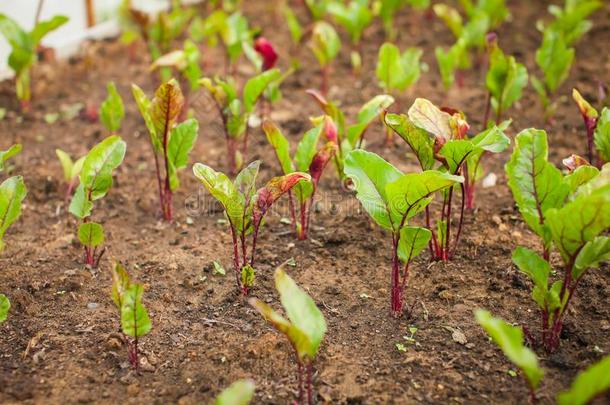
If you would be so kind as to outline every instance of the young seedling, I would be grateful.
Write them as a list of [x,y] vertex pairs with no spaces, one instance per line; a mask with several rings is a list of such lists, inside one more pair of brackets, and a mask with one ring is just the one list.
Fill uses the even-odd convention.
[[[390,94],[400,101],[398,94],[403,92],[417,82],[420,76],[420,61],[422,53],[421,49],[417,48],[410,48],[401,53],[397,46],[386,41],[379,50],[378,59],[376,70],[376,75],[380,86],[386,94]],[[387,128],[387,143],[391,145],[392,137],[392,132],[390,128]],[[397,101],[397,109],[401,109],[399,107]]]
[[22,111],[27,112],[30,110],[31,91],[31,79],[30,72],[32,67],[37,61],[37,50],[43,38],[49,33],[57,29],[68,21],[68,18],[64,16],[56,16],[49,20],[38,22],[30,32],[25,31],[16,21],[4,14],[0,14],[0,32],[5,38],[11,47],[12,51],[8,59],[8,65],[15,72],[16,93],[21,105]]
[[[445,88],[449,88],[455,82],[456,70],[463,71],[469,69],[472,65],[470,51],[475,48],[480,56],[485,45],[485,36],[489,30],[496,28],[509,17],[509,13],[504,0],[478,0],[475,5],[469,0],[460,1],[464,9],[464,12],[468,20],[464,22],[462,16],[458,10],[450,6],[440,3],[434,5],[433,9],[435,13],[448,27],[456,38],[455,44],[447,51],[440,47],[435,48],[435,53]],[[461,87],[461,75],[458,83]]]
[[[13,176],[0,183],[0,254],[3,250],[5,245],[3,238],[8,228],[21,216],[22,203],[28,192],[21,176]],[[0,172],[5,171],[5,164],[7,160],[21,152],[22,148],[21,144],[16,144],[4,151],[0,151]],[[8,312],[10,308],[10,301],[4,294],[0,294],[0,324],[6,320]]]
[[[404,174],[376,154],[360,150],[353,150],[347,156],[345,162],[345,174],[352,180],[357,197],[365,210],[378,225],[392,234],[391,315],[400,316],[403,310],[404,294],[408,280],[410,263],[428,244],[433,235],[428,229],[409,225],[409,221],[425,209],[434,197],[435,193],[451,188],[455,185],[463,182],[463,177],[434,170],[427,170],[421,173]],[[401,272],[401,261],[405,268]]]
[[487,35],[488,57],[489,65],[486,77],[486,85],[488,92],[487,102],[483,124],[487,129],[489,117],[490,107],[495,112],[495,124],[500,125],[502,113],[507,111],[513,104],[521,98],[522,92],[528,82],[528,75],[527,70],[523,64],[517,63],[513,56],[506,56],[498,44],[497,37],[494,33]]
[[199,64],[201,57],[199,49],[195,43],[190,40],[186,40],[183,45],[183,49],[170,52],[156,59],[151,66],[151,70],[163,68],[171,68],[177,73],[180,78],[181,88],[185,88],[184,95],[184,105],[182,110],[182,114],[188,112],[189,99],[191,94],[197,91],[200,87],[199,80],[202,76],[202,72]]
[[524,345],[523,332],[521,328],[513,326],[498,318],[493,317],[488,311],[479,309],[475,313],[476,320],[483,328],[491,338],[500,348],[509,360],[522,370],[525,379],[529,386],[531,403],[537,402],[536,392],[544,375],[544,370],[539,366],[538,359],[535,353]]
[[305,31],[293,10],[286,4],[282,8],[282,13],[284,18],[291,37],[292,41],[289,51],[291,59],[291,65],[296,71],[300,66],[300,61],[298,57],[298,50],[301,45],[304,35]]
[[416,9],[427,9],[430,5],[430,0],[382,0],[375,2],[373,7],[375,8],[377,13],[382,20],[386,38],[389,41],[394,41],[398,32],[395,27],[394,20],[396,14],[404,7],[408,5]]
[[602,163],[610,161],[610,111],[606,106],[602,109],[601,114],[586,100],[582,96],[577,89],[573,89],[572,96],[578,107],[584,122],[587,134],[587,153],[588,161],[601,167]]
[[303,0],[303,4],[305,5],[309,15],[312,21],[317,21],[322,20],[325,16],[327,12],[328,4],[331,0]]
[[276,177],[267,182],[265,186],[256,190],[256,181],[261,161],[255,161],[243,169],[232,182],[225,174],[214,170],[201,163],[196,163],[193,168],[193,173],[213,197],[222,205],[230,225],[233,249],[233,263],[237,287],[244,295],[248,294],[250,288],[254,282],[257,238],[265,216],[273,204],[282,196],[303,180],[309,182],[312,178],[306,173],[296,172],[280,177]]
[[229,387],[222,391],[215,401],[215,405],[249,405],[255,393],[255,383],[251,380],[242,379],[232,383]]
[[132,91],[140,112],[148,129],[154,156],[159,198],[163,218],[167,221],[173,220],[173,193],[180,185],[178,171],[187,167],[189,155],[197,139],[199,126],[197,120],[189,119],[181,123],[177,122],[184,105],[184,98],[177,80],[171,79],[156,90],[154,97],[151,101],[137,85],[132,84]]
[[121,329],[127,344],[129,362],[137,373],[139,371],[138,344],[139,338],[149,333],[152,329],[152,325],[147,311],[141,301],[144,290],[143,286],[135,283],[131,283],[127,272],[120,262],[116,262],[112,272],[113,283],[111,296],[114,303],[120,313],[120,319]]
[[334,0],[329,3],[327,7],[327,12],[334,17],[335,21],[341,25],[347,32],[350,38],[352,47],[351,56],[352,69],[357,75],[361,72],[362,62],[361,51],[362,53],[361,41],[363,32],[370,24],[373,18],[373,13],[369,6],[370,0],[351,0],[347,5],[342,1]]
[[122,162],[125,154],[126,144],[120,137],[115,135],[107,138],[92,148],[86,156],[79,175],[79,184],[70,203],[69,211],[81,221],[77,234],[85,253],[85,264],[92,267],[97,267],[102,256],[105,252],[105,248],[98,251],[103,244],[105,239],[103,228],[101,224],[91,221],[93,203],[106,195],[113,184],[112,173]]
[[377,95],[364,104],[358,112],[355,123],[348,125],[344,114],[336,104],[328,100],[315,90],[307,90],[307,93],[313,97],[320,107],[324,114],[331,118],[331,120],[322,117],[314,119],[314,121],[320,121],[324,120],[325,127],[324,132],[327,140],[336,143],[338,146],[337,152],[334,157],[334,161],[339,178],[344,179],[345,175],[343,169],[345,156],[352,150],[363,147],[365,142],[364,138],[367,131],[375,119],[379,117],[382,112],[394,103],[394,98],[388,95]]
[[[556,5],[550,5],[548,9],[550,14],[552,14],[555,18],[549,26],[550,29],[561,34],[568,46],[572,46],[575,43],[586,33],[591,29],[593,25],[591,21],[587,20],[590,14],[603,6],[603,2],[596,0],[566,0],[563,8]],[[544,29],[543,22],[538,22],[537,25]]]
[[[23,180],[22,176],[14,176],[6,179],[0,185],[0,254],[3,250],[5,245],[3,238],[9,227],[18,219],[21,214],[22,207],[22,203],[27,194],[27,190]],[[6,162],[9,158],[13,157],[21,152],[22,148],[21,144],[16,144],[4,151],[0,151],[0,172],[4,171]]]
[[[513,252],[513,262],[534,281],[533,297],[540,308],[542,322],[541,343],[548,352],[554,352],[559,346],[559,338],[563,325],[563,318],[580,280],[589,268],[596,268],[599,262],[610,257],[610,240],[602,234],[610,227],[610,166],[605,165],[600,173],[595,167],[589,166],[585,160],[576,156],[564,161],[572,171],[565,176],[547,160],[548,148],[545,131],[529,129],[517,134],[515,149],[506,167],[508,182],[520,212],[528,226],[540,237],[543,247],[541,257],[531,249],[519,247]],[[551,272],[550,255],[553,248],[558,250],[564,263],[562,279],[556,281],[549,287],[549,279]]]
[[202,22],[200,31],[202,39],[206,38],[209,46],[215,46],[219,41],[225,52],[225,74],[235,76],[238,61],[244,51],[244,44],[251,46],[255,31],[250,29],[247,18],[238,11],[229,14],[223,10],[217,10],[212,13]]
[[[108,95],[104,102],[101,105],[99,114],[101,122],[110,134],[114,134],[120,129],[122,121],[125,115],[123,102],[114,82],[109,82],[107,85]],[[62,160],[61,156],[59,160]]]
[[556,92],[559,87],[568,77],[575,54],[574,48],[569,47],[561,34],[549,27],[543,32],[543,40],[541,46],[536,52],[535,59],[536,63],[543,74],[543,79],[541,80],[534,76],[531,77],[531,82],[541,101],[543,107],[545,120],[548,121],[553,117],[556,109],[556,105],[551,99],[552,95]]
[[[320,178],[327,164],[337,152],[337,144],[329,140],[325,145],[318,149],[318,143],[322,130],[321,125],[311,129],[304,134],[296,149],[294,157],[290,157],[290,145],[277,126],[269,120],[263,124],[263,129],[269,142],[274,148],[283,173],[288,175],[296,171],[303,172],[308,172],[311,177],[311,182],[299,182],[289,193],[290,210],[292,223],[298,239],[303,240],[307,239],[311,215],[311,211]],[[293,189],[298,205],[299,215],[297,215],[293,198]]]
[[204,78],[199,81],[212,97],[222,120],[227,146],[228,168],[230,173],[235,173],[241,168],[247,151],[248,139],[248,122],[253,113],[258,100],[262,95],[265,89],[273,82],[279,79],[281,75],[278,69],[270,69],[251,78],[246,82],[239,97],[239,89],[234,81],[230,79],[226,81],[217,77],[213,80],[209,78]]
[[310,405],[314,403],[313,382],[313,362],[316,356],[327,329],[326,322],[323,315],[312,298],[294,282],[281,266],[275,270],[275,284],[283,307],[288,319],[285,318],[265,303],[255,298],[251,298],[249,302],[269,323],[288,338],[295,352],[298,365],[298,404],[306,403]]
[[79,180],[79,175],[83,165],[86,156],[81,157],[75,161],[73,161],[69,154],[60,149],[56,149],[56,154],[60,162],[63,171],[64,181],[67,185],[64,200],[67,202],[72,195],[74,189],[77,185]]
[[332,26],[328,23],[324,21],[317,21],[313,27],[309,48],[311,49],[319,63],[321,71],[321,82],[320,91],[325,96],[328,91],[331,64],[339,53],[341,46],[340,38]]
[[[416,156],[423,171],[433,169],[438,163],[438,169],[457,176],[469,176],[465,166],[469,159],[476,172],[481,157],[484,152],[498,153],[507,148],[510,142],[508,138],[503,132],[503,127],[493,127],[471,138],[466,137],[469,127],[462,113],[449,109],[441,110],[429,101],[418,97],[408,111],[408,115],[386,114],[385,123],[405,141]],[[440,216],[435,225],[431,225],[431,212],[426,207],[426,227],[433,233],[429,249],[434,260],[448,261],[456,252],[461,234],[467,193],[465,182],[460,182],[461,197],[459,218],[454,240],[451,241],[453,216],[452,212],[454,187],[442,190],[443,200]],[[476,176],[471,180],[467,182],[473,186]]]
[[557,397],[557,401],[559,405],[585,405],[590,403],[597,397],[610,390],[610,356],[606,356],[601,360],[590,366],[585,370],[577,375],[569,390],[561,393]]

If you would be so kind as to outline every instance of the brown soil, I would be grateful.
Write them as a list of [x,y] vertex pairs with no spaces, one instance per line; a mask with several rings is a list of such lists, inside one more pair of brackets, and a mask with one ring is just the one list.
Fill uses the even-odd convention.
[[[24,143],[24,152],[16,159],[13,173],[23,174],[30,189],[21,221],[6,234],[7,249],[0,258],[0,290],[9,296],[13,305],[9,319],[0,328],[0,403],[206,403],[234,380],[248,376],[256,381],[256,403],[287,403],[295,398],[295,366],[287,341],[267,325],[236,292],[232,277],[212,275],[211,262],[217,259],[230,269],[230,236],[219,212],[204,211],[208,198],[188,170],[182,174],[182,186],[175,199],[176,221],[172,224],[161,223],[148,136],[130,94],[129,84],[136,82],[151,94],[154,86],[143,47],[134,64],[121,44],[113,41],[86,45],[78,58],[36,68],[34,113],[22,120],[13,112],[0,123],[0,149],[16,141]],[[426,254],[416,261],[406,296],[413,316],[395,319],[389,317],[390,246],[388,236],[371,223],[351,194],[342,190],[332,170],[327,171],[310,241],[297,242],[274,213],[262,233],[254,295],[279,307],[272,279],[273,268],[292,256],[297,264],[289,273],[316,299],[328,322],[328,331],[316,363],[315,383],[320,401],[336,403],[524,403],[528,394],[522,378],[508,375],[512,366],[473,320],[472,310],[481,306],[504,318],[537,331],[538,319],[527,281],[510,262],[511,250],[518,245],[535,246],[535,239],[521,220],[507,188],[502,167],[509,153],[487,160],[488,169],[499,175],[498,186],[479,191],[476,213],[468,215],[460,252],[450,264],[428,263]],[[81,264],[82,254],[74,239],[76,225],[63,204],[64,187],[54,149],[59,147],[78,157],[107,135],[101,126],[78,119],[47,125],[42,115],[77,102],[98,104],[105,96],[105,82],[115,80],[126,102],[127,117],[120,133],[128,143],[127,155],[109,195],[95,207],[94,216],[106,226],[108,252],[99,270],[90,271]],[[610,276],[606,265],[584,277],[567,319],[560,350],[552,357],[539,352],[547,372],[540,394],[546,404],[570,384],[577,372],[610,350],[609,321]],[[568,92],[575,85],[589,98],[597,94],[597,81],[608,81],[610,16],[608,8],[596,14],[593,29],[579,45],[571,77],[560,89],[561,100],[554,125],[548,129],[554,163],[572,152],[585,153],[583,125]],[[404,111],[418,95],[465,111],[473,128],[480,128],[484,107],[483,74],[476,69],[466,74],[466,86],[443,92],[432,52],[436,44],[451,44],[451,35],[441,22],[403,13],[396,23],[402,28],[400,46],[421,46],[430,69],[400,101]],[[116,338],[119,317],[109,297],[111,257],[123,261],[133,277],[146,285],[145,301],[153,323],[153,331],[140,342],[149,365],[139,377],[129,370],[125,349]],[[378,93],[372,67],[384,35],[378,23],[365,33],[363,76],[351,77],[346,46],[332,76],[331,98],[339,101],[351,117],[365,100]],[[297,53],[305,69],[289,79],[273,116],[295,142],[308,126],[307,118],[319,112],[304,90],[319,84],[315,62],[305,46]],[[514,18],[500,29],[500,44],[535,72],[534,50],[541,39],[534,22],[546,14],[546,2],[509,2]],[[225,151],[218,118],[203,95],[192,102],[202,127],[192,159],[224,170]],[[246,2],[247,13],[283,51],[289,48],[288,36],[265,2]],[[511,135],[523,128],[543,126],[541,110],[533,90],[528,88],[523,99],[509,112],[514,120]],[[415,163],[399,140],[395,148],[385,148],[383,128],[377,126],[368,134],[368,149],[381,154],[404,170],[415,170]],[[279,174],[278,164],[259,129],[253,135],[250,159],[264,159],[263,179]],[[205,50],[205,72],[221,72],[223,59],[217,51]],[[11,82],[0,85],[0,103],[11,111],[17,110]],[[411,325],[417,327],[417,345],[408,345],[406,353],[396,349]],[[453,339],[454,331],[463,333],[468,343],[462,345]],[[244,62],[240,74],[250,73]]]

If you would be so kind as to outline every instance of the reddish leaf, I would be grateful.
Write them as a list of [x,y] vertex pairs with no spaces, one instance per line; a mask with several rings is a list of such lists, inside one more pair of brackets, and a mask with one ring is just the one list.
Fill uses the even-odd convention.
[[309,174],[301,172],[295,172],[282,176],[273,178],[263,187],[257,191],[257,197],[253,209],[253,221],[255,229],[259,226],[260,222],[265,214],[272,205],[276,201],[285,193],[294,187],[301,180],[311,181],[311,177]]
[[261,36],[255,40],[254,44],[254,48],[256,52],[260,54],[263,59],[263,63],[262,67],[264,71],[274,67],[278,59],[278,55],[273,46],[267,39]]
[[327,164],[333,157],[337,150],[337,144],[331,141],[325,144],[323,148],[317,152],[312,161],[309,167],[309,172],[311,175],[311,181],[316,188],[323,171]]
[[338,144],[338,132],[337,127],[335,123],[331,117],[327,115],[324,120],[324,132],[326,137],[328,141],[335,143],[333,144]]
[[587,166],[591,164],[584,158],[578,155],[574,154],[570,156],[562,160],[563,165],[571,172],[575,170],[577,168],[581,166]]

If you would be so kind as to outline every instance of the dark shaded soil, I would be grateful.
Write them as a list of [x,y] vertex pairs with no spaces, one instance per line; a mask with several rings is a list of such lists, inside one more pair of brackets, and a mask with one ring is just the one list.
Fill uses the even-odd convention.
[[[130,62],[127,51],[117,42],[88,44],[74,60],[38,67],[34,74],[35,92],[34,113],[22,119],[12,112],[0,124],[0,149],[21,141],[25,151],[15,159],[14,173],[24,174],[29,192],[21,221],[6,234],[7,248],[0,258],[0,291],[8,295],[13,305],[8,321],[0,326],[0,403],[205,403],[233,381],[247,376],[257,381],[256,403],[288,403],[295,398],[295,368],[287,341],[267,325],[236,292],[231,273],[224,277],[212,274],[212,260],[219,260],[230,269],[230,234],[188,169],[181,175],[182,186],[175,199],[176,221],[172,225],[160,222],[152,157],[148,136],[130,94],[130,84],[135,81],[151,95],[154,87],[143,47],[139,48],[138,62]],[[289,273],[316,299],[329,324],[316,366],[315,382],[320,401],[336,403],[524,403],[528,393],[521,378],[508,375],[513,367],[491,343],[473,319],[473,308],[483,307],[508,320],[537,331],[539,319],[529,293],[529,282],[511,265],[511,249],[520,244],[535,246],[535,240],[516,212],[502,169],[509,152],[487,160],[488,169],[498,175],[498,185],[478,192],[476,215],[468,215],[460,252],[451,264],[429,263],[426,253],[414,264],[406,301],[412,308],[412,318],[389,318],[390,239],[361,212],[354,197],[342,189],[332,170],[326,171],[310,241],[296,242],[277,212],[270,217],[260,239],[256,287],[251,294],[279,307],[272,280],[273,268],[292,256],[297,264]],[[82,266],[82,253],[74,239],[76,223],[65,211],[60,167],[53,150],[59,147],[78,157],[107,135],[100,125],[77,119],[47,125],[42,116],[78,102],[98,104],[105,96],[105,82],[115,80],[126,102],[127,116],[120,134],[128,143],[127,155],[109,195],[95,207],[94,217],[106,226],[108,252],[99,270],[92,271]],[[585,276],[569,312],[560,350],[550,358],[539,351],[547,373],[540,394],[544,403],[550,403],[558,391],[568,387],[575,374],[610,350],[610,275],[607,264]],[[553,162],[573,152],[584,154],[585,136],[578,111],[567,96],[575,85],[590,99],[596,96],[598,80],[608,82],[610,15],[608,8],[596,14],[594,28],[579,45],[570,79],[559,90],[560,102],[554,125],[548,128]],[[441,22],[403,13],[398,20],[401,46],[421,46],[430,69],[400,101],[404,111],[418,95],[465,111],[473,128],[480,128],[484,107],[483,74],[476,69],[466,74],[464,87],[444,92],[435,66],[433,46],[451,43],[451,35]],[[147,365],[141,376],[133,375],[126,362],[126,351],[117,338],[119,317],[109,297],[111,257],[124,261],[133,278],[142,282],[154,329],[141,342]],[[361,104],[379,92],[374,79],[374,59],[384,36],[378,23],[365,33],[364,72],[360,78],[351,77],[347,45],[333,74],[331,94],[352,118]],[[305,46],[297,52],[305,70],[289,78],[273,116],[295,143],[308,125],[308,117],[319,114],[316,106],[303,90],[319,85],[316,64]],[[534,21],[547,14],[545,2],[509,1],[514,18],[500,29],[500,44],[535,72],[534,51],[540,40]],[[203,95],[191,100],[202,129],[192,159],[224,170],[225,148],[217,115]],[[288,34],[265,1],[247,3],[247,13],[282,50],[282,64],[287,65]],[[545,126],[534,90],[528,89],[523,99],[511,109],[512,135],[524,128]],[[384,130],[376,125],[367,136],[369,149],[383,155],[404,170],[415,170],[415,162],[399,139],[394,149],[384,147]],[[280,173],[272,151],[259,129],[254,131],[250,159],[264,159],[263,179]],[[205,72],[222,72],[222,58],[218,51],[204,49]],[[16,111],[12,83],[0,84],[0,106]],[[411,325],[417,327],[416,345],[408,345],[405,353],[396,349]],[[468,343],[454,341],[461,331]],[[244,63],[240,75],[251,73]]]

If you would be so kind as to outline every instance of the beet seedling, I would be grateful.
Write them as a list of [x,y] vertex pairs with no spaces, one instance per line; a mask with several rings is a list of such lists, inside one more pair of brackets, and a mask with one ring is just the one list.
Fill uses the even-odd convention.
[[489,118],[490,108],[495,112],[495,125],[500,125],[502,113],[507,111],[512,105],[521,98],[522,92],[528,82],[528,75],[527,70],[523,64],[517,63],[513,56],[506,56],[498,44],[497,37],[494,33],[487,36],[488,55],[489,65],[486,77],[486,85],[488,92],[488,97],[483,125],[487,127]]
[[[435,106],[429,100],[418,98],[408,111],[408,115],[386,114],[385,123],[407,143],[418,160],[422,171],[433,169],[439,163],[439,169],[453,175],[469,176],[469,171],[465,167],[467,162],[477,174],[481,155],[486,152],[497,153],[505,149],[511,142],[503,132],[504,126],[491,128],[471,138],[467,138],[468,125],[462,113],[450,109],[442,110]],[[452,211],[454,187],[442,190],[443,200],[440,217],[435,224],[431,224],[431,211],[426,207],[426,226],[432,233],[430,248],[433,259],[447,261],[456,252],[460,239],[467,196],[466,184],[472,186],[478,177],[474,176],[471,181],[470,177],[467,182],[459,182],[461,198],[458,224],[454,240],[451,240],[453,215]]]
[[298,395],[298,404],[306,403],[310,405],[314,403],[313,382],[313,362],[316,356],[327,329],[326,322],[322,313],[317,306],[314,300],[290,278],[281,265],[275,272],[275,284],[283,307],[288,319],[285,318],[265,303],[255,298],[251,298],[249,302],[269,323],[288,338],[295,352],[298,365],[298,380],[299,384]]
[[247,294],[254,281],[257,238],[265,216],[274,203],[282,196],[303,180],[308,182],[312,179],[309,174],[298,172],[291,173],[287,175],[273,178],[267,182],[265,186],[256,190],[256,181],[261,161],[254,161],[241,171],[233,182],[224,174],[213,169],[201,163],[196,163],[193,168],[193,173],[213,197],[222,205],[230,225],[233,248],[233,262],[237,286],[243,294]]
[[394,41],[396,38],[397,31],[395,27],[394,20],[395,15],[404,7],[408,5],[416,9],[427,9],[430,5],[430,0],[381,0],[377,2],[378,6],[374,4],[374,8],[378,7],[378,13],[383,23],[386,40],[390,41]]
[[192,118],[178,124],[178,120],[184,105],[184,97],[177,81],[172,79],[158,87],[152,100],[148,99],[144,92],[136,85],[132,83],[132,91],[140,112],[148,129],[154,156],[159,198],[163,218],[167,221],[173,220],[173,193],[180,185],[178,171],[184,169],[188,164],[189,155],[197,139],[199,126],[198,121]]
[[227,388],[222,391],[215,400],[215,405],[249,405],[255,393],[255,385],[253,381],[248,379],[243,379],[234,382]]
[[[322,130],[321,125],[313,128],[304,134],[296,149],[293,159],[290,155],[290,145],[277,126],[270,121],[266,121],[262,126],[269,142],[275,150],[277,158],[284,174],[288,175],[296,171],[303,172],[308,172],[311,177],[311,182],[300,182],[289,192],[291,218],[298,240],[307,240],[312,207],[320,178],[327,164],[337,152],[337,143],[329,140],[322,148],[317,147]],[[293,199],[293,190],[298,203],[299,215],[297,215]]]
[[572,96],[578,107],[584,122],[587,134],[587,156],[590,163],[595,164],[597,160],[597,166],[601,166],[602,162],[610,162],[610,111],[606,106],[602,109],[601,114],[586,100],[582,96],[577,89],[573,89]]
[[[422,50],[418,48],[410,48],[401,53],[398,47],[391,43],[385,42],[379,50],[378,59],[376,70],[376,75],[380,86],[386,94],[391,94],[399,100],[397,96],[400,92],[403,92],[417,82],[420,76],[420,61],[422,54]],[[387,127],[387,144],[391,144],[393,131]]]
[[114,82],[109,82],[107,86],[108,96],[101,104],[99,114],[101,122],[110,134],[114,134],[120,129],[122,121],[125,115],[123,102]]
[[340,38],[332,26],[328,23],[324,21],[317,21],[313,28],[311,38],[309,43],[309,47],[318,61],[321,71],[321,83],[320,90],[323,95],[327,95],[328,89],[331,65],[334,60],[337,56],[340,50],[341,46]]
[[79,175],[82,169],[83,164],[86,156],[81,157],[75,161],[73,161],[69,154],[60,149],[56,149],[56,154],[59,160],[62,167],[64,180],[66,184],[65,201],[67,202],[72,195],[73,190],[77,186],[79,179]]
[[366,132],[375,119],[379,117],[382,112],[394,103],[394,98],[388,95],[377,95],[364,104],[360,109],[357,115],[356,122],[348,125],[344,114],[336,104],[328,100],[315,90],[307,90],[307,93],[311,95],[316,101],[325,115],[329,116],[331,120],[325,119],[325,133],[327,140],[336,143],[338,146],[337,152],[334,157],[334,161],[339,178],[343,179],[345,176],[343,168],[345,156],[352,150],[363,147]]
[[606,356],[578,374],[571,386],[570,389],[561,393],[557,397],[557,401],[559,405],[585,405],[590,403],[596,398],[610,390],[610,363],[610,356]]
[[564,39],[566,44],[570,46],[577,42],[580,38],[592,28],[593,24],[587,18],[595,11],[603,6],[603,2],[596,0],[579,0],[575,1],[566,1],[563,8],[556,5],[550,5],[548,9],[550,14],[552,14],[555,18],[546,29],[542,21],[537,23],[543,30],[550,29],[560,34]]
[[536,402],[536,392],[544,375],[544,370],[539,366],[538,359],[535,353],[524,345],[524,337],[522,328],[513,326],[498,318],[493,317],[488,311],[479,309],[475,311],[476,320],[492,339],[500,348],[509,360],[522,370],[529,387],[531,401]]
[[[22,207],[22,203],[27,194],[27,190],[23,180],[22,176],[12,176],[0,183],[0,254],[3,250],[5,245],[3,238],[9,227],[18,219],[21,214]],[[21,144],[16,144],[4,151],[0,151],[0,172],[4,171],[6,162],[9,158],[13,157],[21,152],[22,148]]]
[[86,156],[79,175],[79,184],[72,198],[69,208],[70,213],[82,221],[77,232],[78,238],[85,251],[85,264],[96,268],[106,248],[99,250],[105,240],[104,231],[102,225],[91,221],[93,203],[106,195],[113,184],[112,173],[122,162],[126,151],[126,144],[120,137],[115,135],[107,138],[92,148]]
[[68,18],[64,16],[55,16],[49,20],[37,22],[31,32],[27,32],[15,21],[4,14],[0,14],[0,31],[11,47],[12,51],[8,59],[8,64],[15,74],[16,93],[21,105],[22,111],[28,112],[30,108],[31,92],[31,82],[30,71],[32,67],[38,60],[37,52],[43,38],[48,34],[68,22]]
[[126,341],[128,350],[128,360],[137,373],[139,371],[138,344],[139,338],[149,333],[152,329],[152,325],[147,311],[141,301],[144,290],[143,286],[135,283],[131,283],[127,272],[120,262],[116,262],[112,272],[113,283],[111,296],[114,303],[120,313],[120,319],[121,329]]
[[[8,228],[21,216],[22,203],[28,192],[21,176],[13,176],[0,183],[0,254],[3,250],[5,245],[3,238]],[[16,144],[4,151],[0,151],[0,172],[5,171],[5,164],[7,160],[21,152],[22,148],[21,144]],[[10,308],[10,301],[4,294],[0,294],[0,324],[6,320],[8,312]]]
[[[547,352],[552,353],[559,347],[564,317],[581,279],[590,268],[597,268],[600,262],[610,259],[610,238],[604,235],[610,228],[610,165],[606,164],[598,174],[596,168],[589,166],[581,166],[566,177],[552,177],[544,173],[551,171],[541,164],[541,176],[534,176],[535,191],[543,198],[536,205],[542,214],[542,223],[538,223],[536,231],[543,233],[543,239],[546,243],[543,258],[532,250],[524,247],[518,247],[513,253],[513,263],[534,282],[532,297],[539,307],[542,320],[541,343]],[[551,265],[548,259],[552,246],[560,253],[563,264],[561,278],[550,285]],[[525,204],[519,205],[520,210],[526,213],[530,221],[536,217],[521,208],[532,201],[527,199]],[[551,203],[545,204],[547,194]],[[561,191],[552,192],[557,189]]]
[[[353,150],[347,156],[345,162],[345,174],[352,180],[357,197],[363,207],[375,222],[384,229],[391,232],[392,240],[391,314],[398,317],[403,311],[403,298],[408,279],[410,262],[429,244],[432,234],[429,229],[408,225],[409,221],[426,208],[436,193],[447,189],[451,190],[455,184],[463,183],[463,177],[435,170],[427,170],[421,173],[404,174],[378,155],[362,150]],[[405,268],[401,272],[401,261]]]
[[204,78],[199,81],[213,98],[222,121],[227,145],[228,168],[231,174],[241,169],[247,151],[248,139],[248,121],[253,113],[257,102],[267,87],[281,76],[279,69],[270,69],[251,78],[244,84],[240,98],[238,87],[232,79],[225,81],[219,78],[212,79]]
[[353,71],[358,75],[362,67],[361,48],[361,42],[363,31],[371,24],[373,17],[373,13],[369,6],[369,0],[351,0],[348,4],[344,4],[344,2],[335,0],[330,2],[327,7],[327,12],[334,17],[335,21],[341,25],[348,33],[351,41],[352,49],[350,57]]

